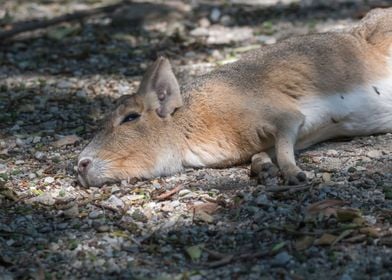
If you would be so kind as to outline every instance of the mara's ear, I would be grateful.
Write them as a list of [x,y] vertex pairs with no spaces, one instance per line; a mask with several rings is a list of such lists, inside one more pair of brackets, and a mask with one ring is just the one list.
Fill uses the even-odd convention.
[[170,62],[165,58],[159,57],[148,69],[143,78],[138,91],[136,95],[141,98],[142,98],[145,109],[150,110],[154,110],[162,118],[166,117],[174,112],[176,108],[181,107],[183,103],[178,83],[176,78],[171,68]]

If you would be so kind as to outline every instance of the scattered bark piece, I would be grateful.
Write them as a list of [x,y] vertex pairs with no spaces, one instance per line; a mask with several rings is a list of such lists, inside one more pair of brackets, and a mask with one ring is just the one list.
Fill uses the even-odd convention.
[[154,199],[159,201],[168,199],[172,196],[178,192],[182,189],[183,189],[183,186],[181,185],[179,185],[177,186],[171,190],[168,191],[162,194],[157,196],[158,197],[154,197],[156,198]]

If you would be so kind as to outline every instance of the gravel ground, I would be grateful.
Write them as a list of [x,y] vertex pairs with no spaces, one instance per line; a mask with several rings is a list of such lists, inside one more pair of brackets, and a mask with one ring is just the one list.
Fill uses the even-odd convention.
[[[75,180],[75,167],[77,155],[99,129],[101,121],[118,96],[134,92],[146,67],[158,55],[169,56],[180,79],[184,82],[219,65],[236,60],[244,51],[274,42],[292,35],[340,29],[352,25],[371,7],[392,5],[389,1],[355,1],[333,0],[328,6],[319,1],[284,1],[277,5],[275,1],[170,1],[165,4],[156,2],[127,4],[113,13],[26,33],[0,44],[0,279],[197,279],[392,279],[392,134],[346,139],[319,144],[299,153],[298,162],[311,179],[309,184],[289,188],[269,182],[262,184],[249,176],[249,166],[218,169],[187,170],[174,176],[145,181],[133,181],[96,188],[83,189]],[[114,1],[2,1],[0,5],[0,27],[7,30],[14,22],[44,17],[51,17],[78,10],[112,4]]]

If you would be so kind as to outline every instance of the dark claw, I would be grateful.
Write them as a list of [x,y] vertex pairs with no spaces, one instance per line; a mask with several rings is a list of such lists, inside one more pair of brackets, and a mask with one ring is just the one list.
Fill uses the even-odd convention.
[[295,176],[289,176],[287,179],[287,184],[290,185],[298,185],[300,183],[299,179]]
[[307,181],[307,177],[305,173],[303,172],[299,172],[296,177],[297,177],[297,179],[301,182],[305,182]]

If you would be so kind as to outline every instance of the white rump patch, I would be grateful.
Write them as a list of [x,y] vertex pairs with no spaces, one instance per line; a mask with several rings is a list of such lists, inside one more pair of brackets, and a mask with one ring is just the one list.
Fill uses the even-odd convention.
[[355,89],[350,92],[319,96],[305,97],[300,100],[300,109],[305,118],[304,123],[300,130],[297,145],[298,148],[303,148],[321,141],[341,136],[351,136],[368,135],[378,133],[383,133],[392,132],[392,74],[388,79],[362,86]]

